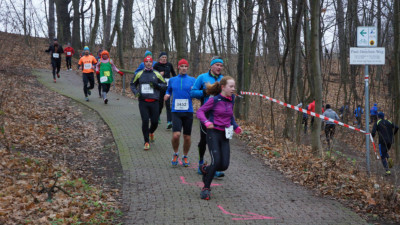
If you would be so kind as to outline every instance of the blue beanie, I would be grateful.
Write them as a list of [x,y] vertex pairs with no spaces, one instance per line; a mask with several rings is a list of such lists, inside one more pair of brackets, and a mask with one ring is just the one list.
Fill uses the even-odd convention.
[[383,119],[384,119],[384,113],[383,112],[379,112],[378,114],[378,118]]
[[377,103],[374,103],[374,106],[377,106]]
[[223,64],[223,60],[219,58],[215,59],[213,59],[210,64],[210,66],[211,66],[216,63],[219,63]]
[[89,52],[89,48],[90,47],[86,46],[84,48],[85,52],[87,49]]
[[147,55],[151,55],[152,57],[152,53],[148,50],[146,50],[144,57],[149,56]]

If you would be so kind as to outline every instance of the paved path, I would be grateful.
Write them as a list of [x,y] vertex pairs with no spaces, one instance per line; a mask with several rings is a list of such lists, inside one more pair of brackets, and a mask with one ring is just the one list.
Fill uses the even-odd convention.
[[[124,172],[123,197],[130,210],[126,214],[126,224],[229,224],[233,223],[242,224],[367,224],[359,216],[338,202],[314,196],[312,192],[303,187],[296,185],[276,171],[265,166],[261,160],[250,155],[244,144],[237,140],[231,141],[231,165],[226,173],[226,177],[215,181],[219,186],[212,187],[212,199],[208,201],[201,200],[199,195],[201,183],[201,177],[196,172],[195,166],[189,168],[179,167],[173,168],[170,163],[172,152],[170,141],[172,132],[165,130],[165,113],[162,114],[162,124],[156,132],[156,140],[148,152],[143,151],[143,140],[141,130],[141,122],[137,101],[115,94],[110,92],[108,105],[104,105],[102,100],[98,98],[96,86],[89,102],[84,102],[81,77],[73,72],[61,72],[61,77],[56,84],[52,83],[52,77],[49,70],[39,70],[34,72],[40,81],[49,88],[69,97],[97,111],[104,119],[111,129],[118,147],[120,158]],[[189,157],[194,165],[197,160],[197,145],[199,138],[198,123],[196,119],[193,129],[193,139]]]

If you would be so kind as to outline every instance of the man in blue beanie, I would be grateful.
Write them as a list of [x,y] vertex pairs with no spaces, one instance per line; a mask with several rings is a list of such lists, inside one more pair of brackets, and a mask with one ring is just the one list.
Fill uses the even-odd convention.
[[[135,73],[135,76],[139,71],[143,71],[141,70],[145,69],[145,67],[144,62],[141,62],[137,69],[136,69],[134,73]],[[150,55],[152,58],[152,52],[148,50],[146,50],[144,57],[145,58]],[[153,60],[153,65],[151,66],[155,67],[153,66],[158,62],[154,61]]]
[[384,113],[379,111],[378,116],[378,120],[374,125],[372,132],[372,136],[375,137],[377,131],[379,135],[379,151],[381,156],[382,164],[386,171],[386,175],[390,175],[391,173],[389,169],[393,166],[393,164],[392,160],[389,156],[388,152],[390,149],[394,141],[394,136],[397,132],[399,128],[398,126],[394,124],[390,121],[384,119]]
[[374,103],[374,106],[371,108],[370,113],[370,124],[372,124],[376,122],[377,121],[377,117],[378,111],[377,103]]

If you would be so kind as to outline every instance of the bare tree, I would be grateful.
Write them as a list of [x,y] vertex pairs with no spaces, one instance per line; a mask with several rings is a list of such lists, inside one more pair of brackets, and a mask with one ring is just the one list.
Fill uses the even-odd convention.
[[95,12],[95,19],[94,24],[91,31],[90,35],[90,39],[89,43],[90,49],[93,49],[95,44],[95,40],[97,36],[99,26],[100,8],[100,0],[95,0],[95,7],[96,5]]
[[202,14],[200,21],[199,28],[196,36],[195,24],[196,6],[196,2],[197,1],[193,0],[191,2],[191,8],[189,16],[189,20],[190,40],[191,38],[190,45],[190,55],[191,67],[191,71],[193,75],[197,75],[199,71],[200,55],[200,48],[203,36],[204,30],[206,25],[207,13],[208,0],[203,1]]
[[153,43],[152,50],[155,54],[159,52],[164,49],[165,43],[165,26],[166,28],[165,19],[165,12],[164,14],[165,1],[163,0],[156,0],[155,12],[155,16],[152,22],[153,28]]
[[122,43],[124,50],[125,48],[129,49],[133,49],[134,45],[134,30],[132,20],[133,0],[124,0],[124,15],[122,29],[124,31],[123,40],[122,39],[123,45]]
[[[393,74],[393,79],[394,83],[393,87],[394,91],[393,95],[394,103],[394,121],[397,125],[400,124],[400,5],[399,1],[394,1],[394,11],[393,15],[394,17],[393,21],[394,37],[394,62],[395,66]],[[400,158],[400,134],[395,135],[395,152],[396,162],[399,162]]]
[[[173,0],[171,15],[171,21],[174,26],[172,26],[175,42],[177,54],[177,59],[186,58],[187,56],[186,38],[187,34],[187,24],[186,19],[187,15],[185,15],[185,7],[184,0]],[[156,35],[158,34],[154,34],[152,35]]]
[[111,0],[108,1],[107,12],[106,21],[105,25],[104,34],[103,46],[106,50],[110,50],[111,47],[110,42],[111,23],[112,17],[112,6],[113,1]]
[[77,49],[79,48],[81,44],[80,33],[80,23],[79,4],[80,0],[74,0],[72,1],[74,13],[73,14],[73,19],[72,38],[72,44],[73,48]]
[[48,32],[49,40],[51,43],[55,36],[55,5],[54,0],[49,0],[49,17]]

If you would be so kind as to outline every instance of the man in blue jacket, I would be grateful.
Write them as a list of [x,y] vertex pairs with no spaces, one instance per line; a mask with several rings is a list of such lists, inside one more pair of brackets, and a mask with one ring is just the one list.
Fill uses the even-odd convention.
[[372,124],[376,122],[377,121],[377,117],[378,111],[377,103],[374,103],[374,106],[371,108],[370,113],[370,124]]
[[358,105],[356,109],[354,110],[354,114],[356,119],[358,128],[361,129],[361,122],[362,118],[363,110],[361,107],[361,105]]
[[[221,80],[223,76],[221,73],[223,69],[223,60],[218,55],[212,58],[210,65],[210,69],[209,71],[198,76],[194,85],[190,93],[191,97],[194,98],[200,99],[202,105],[206,103],[210,96],[206,94],[206,83],[212,84],[216,82]],[[207,129],[202,123],[200,126],[200,133],[201,137],[198,145],[199,155],[199,166],[198,173],[201,174],[200,168],[204,163],[204,156],[206,149],[207,143],[206,141]],[[223,177],[225,173],[217,171],[215,175],[218,177]]]

